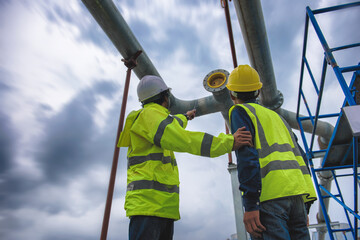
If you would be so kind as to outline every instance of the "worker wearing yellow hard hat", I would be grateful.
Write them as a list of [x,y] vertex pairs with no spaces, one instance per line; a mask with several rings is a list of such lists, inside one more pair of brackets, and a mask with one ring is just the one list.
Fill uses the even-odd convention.
[[245,228],[251,235],[255,239],[310,239],[307,223],[307,215],[305,203],[316,200],[316,194],[309,173],[294,135],[286,121],[275,112],[260,105],[256,101],[262,87],[259,75],[256,70],[248,65],[240,65],[231,72],[226,86],[230,91],[232,99],[235,105],[229,109],[229,118],[231,131],[244,126],[250,131],[253,137],[254,145],[244,147],[235,151],[237,159],[238,176],[240,184],[240,189],[243,193],[243,203],[245,208],[244,219]]
[[170,89],[159,76],[146,75],[141,79],[137,89],[138,97],[144,108],[131,112],[127,117],[124,129],[120,135],[118,147],[128,147],[127,158],[128,163],[127,176],[127,190],[125,200],[126,215],[130,217],[129,234],[129,239],[146,240],[170,240],[173,236],[174,221],[180,219],[179,206],[179,174],[174,151],[183,152],[209,157],[216,157],[232,151],[244,145],[251,145],[251,133],[240,130],[235,131],[234,135],[221,133],[218,137],[202,132],[185,131],[188,121],[195,117],[195,110],[190,110],[185,114],[170,115],[168,108],[170,107]]

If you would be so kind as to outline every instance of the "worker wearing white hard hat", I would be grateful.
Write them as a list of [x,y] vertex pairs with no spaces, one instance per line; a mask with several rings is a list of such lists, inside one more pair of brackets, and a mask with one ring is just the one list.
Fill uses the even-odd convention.
[[232,135],[222,133],[218,136],[213,136],[207,133],[190,131],[185,130],[188,120],[195,118],[195,110],[190,110],[185,114],[171,115],[168,109],[170,89],[160,77],[149,75],[141,79],[137,89],[138,97],[144,108],[131,112],[127,117],[124,129],[120,136],[118,147],[128,147],[127,193],[125,199],[126,216],[130,217],[129,234],[129,239],[144,239],[148,240],[167,239],[172,239],[174,222],[180,219],[179,206],[179,174],[174,152],[184,152],[207,157],[216,157],[228,153],[245,145],[252,145],[250,134],[240,129]]

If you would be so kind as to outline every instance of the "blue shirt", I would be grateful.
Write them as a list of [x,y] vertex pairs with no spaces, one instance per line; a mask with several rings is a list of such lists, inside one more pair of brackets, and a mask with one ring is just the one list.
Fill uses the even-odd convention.
[[[244,146],[237,150],[235,152],[237,159],[237,163],[238,177],[240,185],[239,189],[243,192],[243,204],[245,208],[245,211],[253,211],[259,209],[261,189],[260,162],[259,164],[258,152],[255,147]],[[245,126],[247,130],[251,132],[252,138],[254,142],[255,136],[255,129],[253,124],[247,112],[243,108],[239,107],[235,107],[231,115],[231,132],[235,133],[238,128]],[[255,101],[249,101],[246,103],[255,103]]]

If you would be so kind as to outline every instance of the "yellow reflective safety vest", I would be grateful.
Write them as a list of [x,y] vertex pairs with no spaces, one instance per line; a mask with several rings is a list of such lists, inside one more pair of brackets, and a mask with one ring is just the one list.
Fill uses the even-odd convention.
[[155,103],[150,103],[145,105],[143,109],[131,112],[127,117],[124,129],[121,133],[119,138],[118,147],[128,147],[127,156],[128,161],[127,178],[127,190],[125,200],[125,210],[128,217],[140,215],[154,216],[173,219],[177,220],[180,219],[179,208],[179,174],[174,152],[186,152],[197,155],[209,157],[216,157],[232,151],[234,139],[232,135],[227,135],[222,133],[217,137],[201,132],[195,132],[184,130],[187,125],[187,120],[185,116],[181,114],[172,116],[167,108]]
[[229,118],[231,121],[231,113],[237,107],[244,108],[251,119],[255,129],[255,139],[253,139],[254,146],[258,152],[260,166],[261,184],[262,186],[260,198],[260,202],[279,198],[299,195],[303,196],[304,202],[307,202],[316,200],[316,193],[307,166],[306,166],[291,129],[286,121],[279,115],[275,112],[255,103],[249,103],[245,104],[237,104],[230,108],[229,113]]

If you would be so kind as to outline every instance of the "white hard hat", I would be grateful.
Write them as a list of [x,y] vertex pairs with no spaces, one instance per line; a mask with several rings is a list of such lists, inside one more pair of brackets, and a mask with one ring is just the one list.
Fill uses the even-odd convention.
[[143,102],[159,94],[164,91],[169,90],[171,90],[165,83],[162,78],[152,75],[146,75],[141,79],[139,85],[138,83],[137,91],[138,97],[140,102]]

